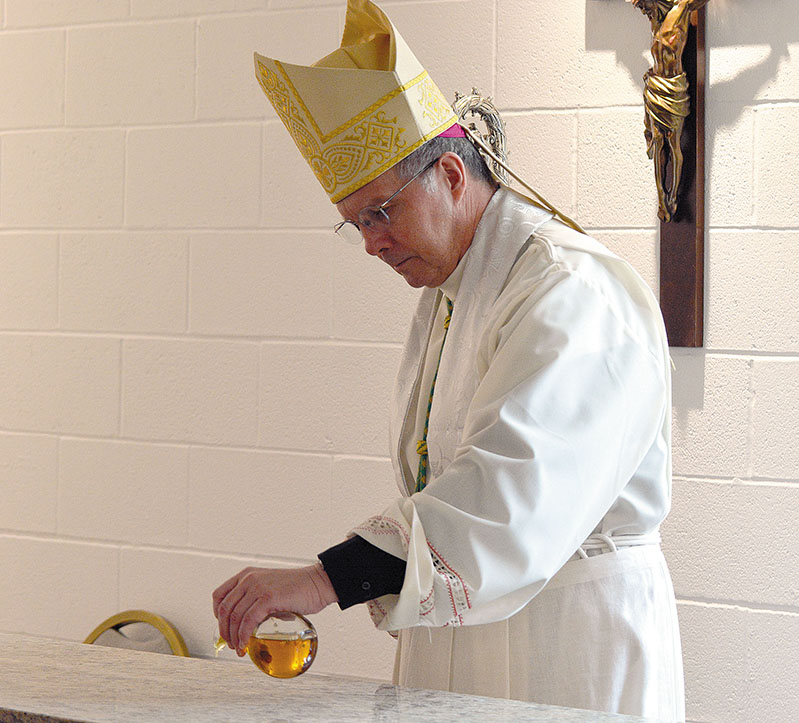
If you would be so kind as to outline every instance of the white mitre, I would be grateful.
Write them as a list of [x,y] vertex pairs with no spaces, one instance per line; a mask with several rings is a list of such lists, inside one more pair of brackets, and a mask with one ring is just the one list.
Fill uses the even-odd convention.
[[348,0],[346,20],[340,48],[309,66],[294,65],[254,54],[256,78],[304,157],[332,202],[336,203],[377,177],[425,143],[457,122],[451,107],[385,14],[370,0]]

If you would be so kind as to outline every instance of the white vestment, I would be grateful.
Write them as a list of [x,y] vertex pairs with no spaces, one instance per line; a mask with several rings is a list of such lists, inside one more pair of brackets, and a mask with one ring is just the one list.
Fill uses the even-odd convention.
[[494,195],[457,270],[454,310],[442,353],[429,424],[427,488],[416,494],[404,448],[417,431],[417,406],[427,404],[429,388],[422,388],[428,346],[443,302],[441,290],[424,289],[405,347],[392,406],[391,451],[402,498],[352,531],[383,550],[408,561],[402,591],[367,604],[378,628],[401,632],[394,677],[398,684],[677,720],[684,716],[682,668],[674,595],[657,533],[670,505],[670,362],[662,319],[653,294],[632,268],[592,239],[570,229],[504,186]]

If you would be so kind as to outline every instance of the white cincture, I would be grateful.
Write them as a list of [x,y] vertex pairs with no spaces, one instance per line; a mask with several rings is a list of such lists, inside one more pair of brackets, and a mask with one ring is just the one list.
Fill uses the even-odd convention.
[[615,552],[620,548],[661,543],[659,531],[653,533],[645,534],[624,534],[611,536],[601,533],[594,533],[588,537],[570,560],[585,559],[593,556],[610,552]]

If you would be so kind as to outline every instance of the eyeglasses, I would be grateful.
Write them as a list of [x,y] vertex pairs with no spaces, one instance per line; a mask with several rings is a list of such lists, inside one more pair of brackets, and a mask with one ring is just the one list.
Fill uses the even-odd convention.
[[344,220],[338,223],[334,227],[335,232],[346,241],[353,244],[360,244],[363,240],[363,228],[372,232],[384,231],[390,226],[390,218],[386,207],[406,188],[414,181],[435,165],[441,157],[432,161],[418,172],[387,199],[378,206],[369,206],[362,209],[358,214],[358,221]]

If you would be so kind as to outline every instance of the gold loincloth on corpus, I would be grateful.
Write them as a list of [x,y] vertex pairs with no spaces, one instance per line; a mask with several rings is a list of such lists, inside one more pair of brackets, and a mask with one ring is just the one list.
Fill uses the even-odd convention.
[[687,77],[685,73],[669,78],[657,75],[650,69],[644,74],[644,100],[646,113],[647,139],[649,143],[651,156],[652,136],[657,129],[661,134],[678,130],[682,122],[690,114],[690,102]]

